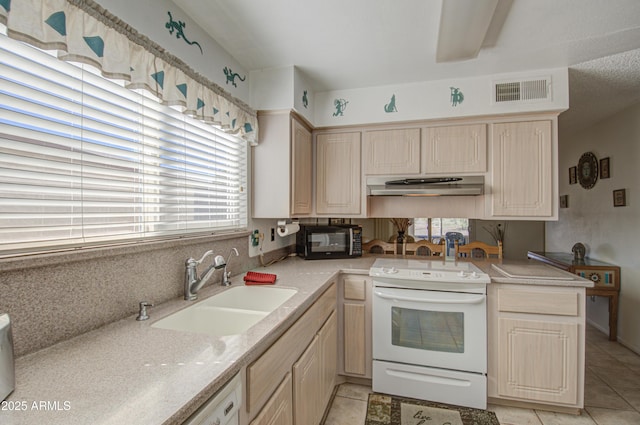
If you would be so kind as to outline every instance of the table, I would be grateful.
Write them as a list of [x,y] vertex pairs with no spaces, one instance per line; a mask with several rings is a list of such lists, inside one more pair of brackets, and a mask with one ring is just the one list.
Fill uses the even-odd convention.
[[617,340],[617,331],[618,309],[620,285],[620,267],[611,264],[586,257],[581,261],[575,260],[574,255],[569,253],[549,252],[528,251],[528,258],[548,264],[581,276],[594,282],[594,287],[586,289],[586,296],[600,296],[607,297],[609,301],[609,340],[613,341]]

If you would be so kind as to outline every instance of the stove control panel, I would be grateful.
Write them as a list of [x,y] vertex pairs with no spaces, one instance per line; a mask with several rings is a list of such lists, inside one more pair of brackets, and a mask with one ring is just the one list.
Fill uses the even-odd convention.
[[383,277],[391,279],[396,279],[422,281],[445,282],[459,282],[459,283],[475,281],[481,283],[489,283],[490,279],[488,275],[481,272],[471,271],[471,272],[462,270],[458,271],[449,270],[445,271],[410,269],[399,269],[394,267],[386,268],[387,267],[377,268],[370,268],[370,276],[375,277]]

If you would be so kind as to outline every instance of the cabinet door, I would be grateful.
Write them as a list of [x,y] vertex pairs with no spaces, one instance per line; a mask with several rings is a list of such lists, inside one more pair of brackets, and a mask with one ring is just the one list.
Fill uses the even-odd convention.
[[340,373],[365,378],[371,378],[372,365],[371,288],[372,287],[371,278],[360,275],[345,275],[342,279],[339,302],[339,308],[340,316],[339,321]]
[[316,336],[303,354],[293,366],[293,395],[294,417],[294,424],[299,425],[314,425],[319,423],[321,411],[320,401],[320,363],[318,349],[318,337]]
[[[328,405],[330,399],[335,385],[337,372],[337,314],[334,312],[324,324],[319,333],[320,372],[320,389],[321,393],[320,404],[321,409]],[[320,415],[324,413],[322,409]]]
[[425,129],[425,146],[423,158],[423,173],[432,173],[486,172],[487,142],[486,136],[487,132],[485,124],[467,125],[435,127]]
[[365,375],[366,371],[366,357],[365,340],[366,334],[365,323],[366,319],[365,312],[365,305],[361,303],[349,303],[345,302],[343,308],[344,320],[343,324],[344,340],[344,372],[357,375]]
[[316,192],[316,213],[321,214],[361,214],[361,184],[360,165],[361,161],[360,148],[360,132],[351,133],[319,134],[316,141],[317,167]]
[[575,405],[578,400],[578,324],[546,321],[542,320],[523,320],[501,316],[498,321],[498,392],[499,396],[516,397],[530,401],[563,403]]
[[311,214],[312,184],[312,137],[310,131],[296,119],[291,118],[292,138],[291,144],[292,152],[292,159],[293,177],[291,183],[291,215],[294,216],[307,214]]
[[530,122],[501,123],[493,125],[492,150],[492,216],[545,217],[551,218],[554,214],[553,209],[554,202],[553,177],[554,170],[552,131],[551,121],[534,121]]
[[420,129],[400,129],[394,130],[371,131],[366,133],[363,144],[363,150],[365,174],[373,175],[382,174],[398,174],[402,175],[413,174],[418,174],[420,171]]
[[250,425],[293,425],[292,394],[292,382],[291,373],[288,373],[283,381],[262,410],[251,423]]

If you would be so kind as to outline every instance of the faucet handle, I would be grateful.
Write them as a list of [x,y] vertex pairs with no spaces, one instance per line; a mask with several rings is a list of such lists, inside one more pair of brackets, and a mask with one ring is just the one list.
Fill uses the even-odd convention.
[[149,315],[147,313],[147,307],[152,307],[155,305],[154,304],[144,301],[139,303],[139,313],[137,317],[136,318],[137,321],[143,321],[149,319]]
[[[200,259],[196,261],[197,260],[194,260],[196,265],[198,265],[202,263],[205,259],[208,256],[213,254],[213,251],[211,250],[207,250]],[[193,259],[189,259],[188,261],[192,260]]]

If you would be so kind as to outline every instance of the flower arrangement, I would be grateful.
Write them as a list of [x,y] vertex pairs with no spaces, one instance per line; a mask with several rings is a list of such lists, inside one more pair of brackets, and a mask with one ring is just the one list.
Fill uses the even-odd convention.
[[410,219],[408,218],[391,218],[390,221],[399,232],[407,232],[409,226],[412,224]]
[[489,227],[483,226],[483,229],[489,233],[495,241],[496,243],[501,242],[503,244],[506,231],[506,222],[503,228],[501,224],[493,225]]

